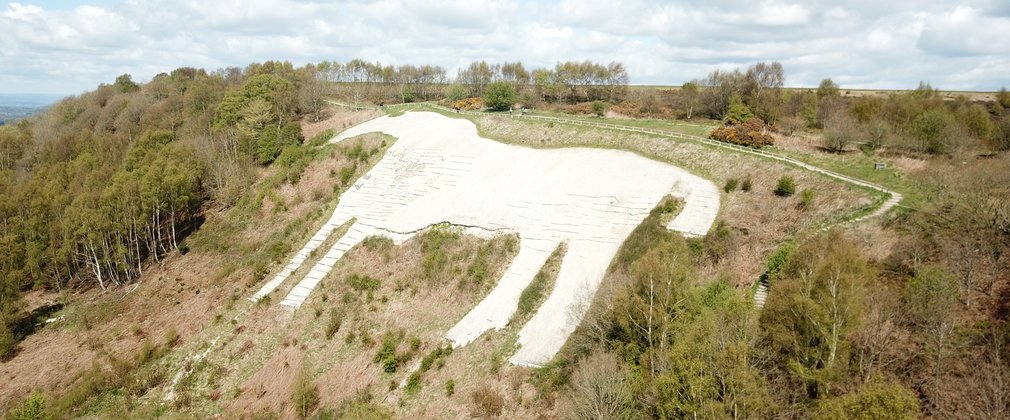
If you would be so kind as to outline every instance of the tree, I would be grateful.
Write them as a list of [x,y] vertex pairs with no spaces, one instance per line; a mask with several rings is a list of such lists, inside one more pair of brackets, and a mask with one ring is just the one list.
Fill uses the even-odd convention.
[[740,124],[754,117],[754,116],[750,108],[744,104],[739,95],[734,94],[731,98],[724,119],[729,124]]
[[633,400],[632,391],[618,358],[611,354],[599,352],[591,355],[579,362],[569,382],[570,393],[564,412],[572,419],[618,419],[631,418],[630,406]]
[[485,103],[491,110],[498,111],[502,111],[510,109],[516,102],[516,93],[515,88],[512,84],[505,82],[495,82],[488,85],[484,97]]
[[682,100],[682,105],[686,111],[686,119],[691,119],[693,115],[695,108],[698,104],[699,98],[698,82],[694,81],[684,83],[680,90],[680,96]]
[[120,93],[128,93],[138,91],[140,86],[133,82],[131,75],[127,74],[119,75],[115,80],[114,85]]
[[958,287],[952,275],[943,268],[938,266],[926,266],[918,272],[908,285],[905,294],[905,303],[916,329],[926,337],[925,347],[932,356],[931,360],[933,380],[939,381],[943,373],[952,335],[956,326],[955,310],[958,303]]
[[847,370],[850,345],[848,337],[858,326],[863,314],[866,281],[874,275],[861,252],[840,230],[834,229],[808,239],[793,252],[770,292],[761,316],[761,325],[764,330],[765,342],[776,359],[776,365],[787,373],[794,383],[805,390],[806,398],[822,399],[834,393],[834,384],[842,381]]
[[839,153],[845,150],[846,146],[857,141],[860,136],[859,129],[854,120],[849,116],[847,112],[840,112],[830,117],[825,121],[822,142],[825,150],[834,153]]
[[878,378],[862,386],[858,392],[826,400],[820,403],[814,416],[815,420],[911,420],[918,419],[920,415],[918,400],[912,391],[896,383],[887,383]]
[[952,144],[951,134],[948,130],[954,126],[955,122],[952,116],[948,111],[940,109],[933,109],[925,112],[916,117],[911,123],[910,130],[915,137],[919,140],[920,150],[934,154],[946,153],[951,150]]
[[829,78],[824,78],[820,83],[818,87],[816,92],[818,99],[828,98],[833,97],[840,97],[840,88],[833,80]]

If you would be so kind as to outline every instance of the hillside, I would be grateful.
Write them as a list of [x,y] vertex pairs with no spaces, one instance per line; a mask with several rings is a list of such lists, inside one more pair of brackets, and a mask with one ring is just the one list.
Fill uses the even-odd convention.
[[[1010,118],[1000,102],[949,100],[929,87],[885,96],[845,96],[829,83],[816,92],[789,92],[774,85],[751,89],[717,72],[698,91],[620,87],[619,67],[605,85],[560,81],[549,87],[515,81],[513,102],[532,106],[533,111],[466,111],[492,98],[479,83],[330,81],[335,63],[295,68],[288,63],[268,62],[224,73],[182,68],[139,85],[126,75],[0,132],[0,308],[0,411],[13,417],[36,410],[60,418],[248,417],[263,418],[723,418],[848,418],[887,412],[899,418],[999,417],[1006,409],[1010,367],[1010,259],[1010,160],[1006,140]],[[544,243],[505,322],[464,343],[449,332],[505,280],[529,240],[546,239],[551,228],[567,232]],[[527,325],[538,317],[565,318],[574,330],[546,362],[512,364]],[[670,167],[714,184],[718,211],[707,232],[671,229],[698,196]],[[584,184],[562,183],[570,196],[589,197],[614,185],[610,201],[534,201],[530,192],[581,170],[599,175]],[[617,233],[610,254],[587,253],[578,228],[557,223],[559,215]],[[572,292],[570,267],[598,267],[598,288]],[[592,212],[632,207],[630,190],[649,192],[629,213],[627,230],[617,229],[619,216],[596,221]],[[281,303],[318,266],[320,281],[294,309]],[[326,254],[349,232],[364,226],[370,230],[332,262]],[[502,225],[490,235],[466,229],[490,220]],[[558,292],[574,303],[562,309],[551,303]],[[257,294],[275,276],[282,280],[273,292]],[[356,211],[326,229],[344,207]],[[564,206],[563,211],[534,210],[538,205]],[[289,265],[310,242],[302,263]],[[611,240],[593,230],[593,241]]]

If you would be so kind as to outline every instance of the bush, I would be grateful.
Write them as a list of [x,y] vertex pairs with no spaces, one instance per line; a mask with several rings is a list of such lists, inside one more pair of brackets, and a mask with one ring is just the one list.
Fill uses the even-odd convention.
[[331,308],[329,315],[329,319],[326,325],[325,331],[325,335],[328,340],[332,338],[339,330],[342,324],[343,314],[339,310],[335,308]]
[[813,190],[809,189],[802,189],[800,196],[800,200],[796,207],[802,210],[807,210],[811,208],[813,204],[815,194]]
[[29,398],[25,400],[21,407],[11,410],[7,418],[13,420],[44,420],[53,419],[52,415],[47,412],[45,396],[35,391]]
[[8,327],[0,320],[0,361],[5,361],[12,357],[16,353],[17,345],[17,341],[15,337]]
[[484,99],[480,98],[468,98],[459,100],[452,102],[452,107],[463,110],[478,110],[483,109],[485,105]]
[[485,103],[490,110],[497,111],[502,111],[510,109],[517,102],[516,92],[515,87],[510,83],[502,81],[489,84],[486,88],[484,96]]
[[456,83],[449,86],[446,90],[445,95],[448,100],[454,102],[462,100],[466,98],[468,94],[467,88],[464,85]]
[[883,383],[878,379],[873,382],[865,384],[859,391],[838,397],[824,400],[818,406],[814,419],[822,420],[849,419],[859,420],[864,419],[916,419],[920,417],[919,402],[914,392],[896,383]]
[[421,372],[415,372],[410,375],[408,379],[404,390],[406,394],[410,395],[414,395],[420,390],[421,386]]
[[446,396],[450,397],[454,395],[455,389],[455,381],[452,379],[450,379],[446,382],[445,386]]
[[179,241],[177,248],[181,256],[182,255],[186,255],[190,251],[190,247],[188,245],[185,241],[181,241],[180,243]]
[[729,193],[737,189],[738,184],[738,180],[734,178],[729,178],[726,182],[724,186],[724,192]]
[[599,117],[603,117],[605,114],[606,110],[606,106],[603,102],[599,101],[596,101],[592,103],[592,110],[595,115]]
[[740,124],[729,122],[725,126],[714,129],[710,135],[710,138],[721,141],[745,146],[757,148],[774,144],[774,139],[768,132],[768,128],[763,121],[757,118],[751,118]]
[[311,375],[307,367],[303,367],[299,372],[292,387],[292,392],[291,397],[292,403],[299,418],[307,418],[319,404],[319,393],[318,388],[312,380]]
[[499,392],[487,385],[481,385],[471,393],[471,414],[475,417],[496,417],[500,415],[504,406],[504,396]]
[[793,177],[787,175],[783,175],[778,181],[777,186],[774,191],[774,194],[781,197],[787,197],[792,195],[795,193],[796,185]]
[[347,283],[355,290],[360,291],[375,291],[380,285],[380,281],[372,277],[355,273],[346,278]]
[[1009,115],[1002,118],[995,130],[994,141],[996,150],[1010,150],[1010,115]]
[[748,176],[742,183],[741,188],[742,191],[747,192],[751,191],[752,187],[752,181],[749,175]]

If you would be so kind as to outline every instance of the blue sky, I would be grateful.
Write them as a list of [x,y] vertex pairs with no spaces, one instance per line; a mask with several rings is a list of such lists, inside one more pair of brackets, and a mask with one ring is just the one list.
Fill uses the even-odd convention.
[[1010,0],[844,0],[826,1],[748,0],[672,1],[560,0],[555,2],[390,0],[324,2],[305,0],[182,0],[24,1],[0,4],[0,92],[76,94],[110,82],[119,74],[130,73],[140,82],[183,65],[213,69],[272,59],[289,60],[297,65],[324,60],[345,61],[356,57],[391,64],[435,64],[454,71],[473,60],[504,61],[522,60],[528,67],[549,66],[560,60],[620,61],[627,65],[633,84],[679,84],[714,70],[744,67],[759,61],[779,61],[785,66],[788,86],[814,86],[826,76],[849,88],[914,88],[921,79],[947,90],[995,90],[1010,83]]

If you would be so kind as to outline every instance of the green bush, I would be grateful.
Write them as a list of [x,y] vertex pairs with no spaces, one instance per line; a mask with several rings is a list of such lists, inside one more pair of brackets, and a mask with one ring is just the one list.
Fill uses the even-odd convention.
[[724,192],[729,193],[737,189],[738,184],[738,180],[734,178],[729,178],[726,182],[724,186]]
[[303,366],[296,377],[292,388],[291,401],[299,418],[307,418],[315,409],[319,403],[319,393],[318,388],[311,378],[311,374],[308,368]]
[[11,410],[7,418],[11,420],[48,420],[54,418],[46,411],[46,401],[44,395],[36,392],[28,397],[20,407]]
[[180,243],[179,241],[177,248],[181,256],[182,255],[186,255],[190,251],[190,247],[188,245],[185,241],[181,241]]
[[489,84],[486,88],[484,96],[484,100],[487,107],[494,111],[504,111],[509,109],[516,103],[517,99],[515,87],[510,83],[502,81]]
[[450,379],[446,382],[445,386],[446,396],[450,397],[454,395],[455,389],[455,381],[452,379]]
[[5,361],[12,357],[15,353],[17,348],[17,341],[15,337],[8,327],[0,320],[0,361]]
[[374,291],[380,286],[380,282],[378,279],[365,275],[355,273],[347,277],[346,282],[355,290],[360,291]]
[[781,197],[786,197],[791,196],[795,193],[796,187],[795,181],[792,177],[787,175],[783,175],[778,181],[777,185],[774,191],[774,194]]
[[813,205],[815,195],[814,191],[808,188],[809,189],[803,189],[800,194],[800,200],[797,204],[797,208],[801,210],[809,210]]
[[394,373],[398,367],[399,361],[396,356],[396,349],[400,341],[398,335],[386,332],[383,337],[382,343],[380,348],[373,359],[373,362],[381,364],[384,371],[388,373]]
[[413,372],[409,377],[407,383],[405,387],[405,393],[409,395],[414,395],[420,390],[421,386],[421,372]]
[[341,168],[340,173],[340,182],[342,186],[348,186],[352,178],[357,170],[357,164],[353,164],[348,166]]
[[600,101],[594,101],[592,104],[592,110],[595,115],[599,117],[604,117],[606,110],[606,104]]
[[864,385],[859,391],[838,397],[825,400],[818,405],[818,409],[813,418],[819,420],[849,420],[892,419],[896,420],[907,419],[916,419],[920,417],[919,401],[914,392],[896,383],[882,383],[879,379]]

